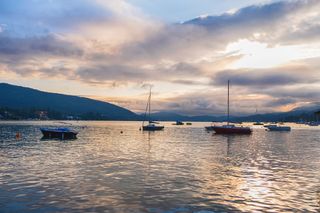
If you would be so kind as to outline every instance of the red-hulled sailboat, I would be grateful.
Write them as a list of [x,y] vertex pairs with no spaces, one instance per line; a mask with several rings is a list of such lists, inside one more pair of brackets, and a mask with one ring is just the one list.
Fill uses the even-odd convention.
[[230,101],[229,95],[230,97],[230,82],[228,79],[228,91],[227,110],[227,124],[218,126],[219,125],[213,125],[205,127],[206,130],[209,131],[213,131],[217,134],[250,134],[252,133],[252,129],[250,127],[236,126],[232,124],[230,124],[230,109],[229,105]]

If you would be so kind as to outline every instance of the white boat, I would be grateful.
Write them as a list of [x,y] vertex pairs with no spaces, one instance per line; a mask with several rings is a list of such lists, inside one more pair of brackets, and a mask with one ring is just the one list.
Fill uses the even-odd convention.
[[290,126],[286,126],[272,125],[265,125],[266,128],[270,131],[291,131],[291,127]]
[[147,111],[148,113],[148,123],[149,124],[145,125],[145,119],[144,120],[142,124],[142,130],[145,131],[157,131],[165,129],[163,128],[165,127],[161,125],[157,125],[160,123],[151,120],[151,92],[151,88],[150,86],[150,90],[147,104],[145,114],[145,118],[147,117]]
[[319,126],[320,124],[320,122],[310,122],[306,124],[309,126]]

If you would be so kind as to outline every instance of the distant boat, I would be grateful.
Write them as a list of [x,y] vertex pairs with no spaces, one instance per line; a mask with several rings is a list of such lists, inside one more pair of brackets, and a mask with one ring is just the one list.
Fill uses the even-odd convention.
[[286,126],[272,125],[265,125],[264,127],[268,128],[267,129],[267,130],[272,131],[291,131],[291,127],[290,126]]
[[[253,125],[265,125],[261,122],[257,121],[258,122],[253,123]],[[258,109],[256,107],[256,116],[258,116]]]
[[312,126],[319,126],[320,124],[320,122],[310,122],[308,123],[307,124],[307,125]]
[[228,91],[227,110],[227,125],[223,125],[217,126],[218,125],[211,126],[213,125],[205,127],[206,130],[209,131],[213,131],[217,134],[250,134],[252,133],[252,129],[250,127],[236,126],[232,124],[230,124],[230,82],[228,79]]
[[187,121],[186,125],[192,125],[192,123],[188,122]]
[[152,95],[151,91],[151,87],[150,90],[150,91],[146,108],[145,115],[145,119],[147,116],[147,112],[148,114],[148,123],[147,125],[143,124],[145,123],[145,120],[143,121],[142,126],[142,130],[145,131],[156,131],[163,130],[164,128],[164,126],[158,125],[156,125],[160,123],[151,120],[151,93]]
[[183,125],[185,124],[181,121],[175,121],[177,122],[172,125]]
[[77,137],[78,132],[75,131],[68,128],[40,128],[41,131],[43,135],[43,138],[48,139],[59,139],[63,140],[70,139],[76,139]]

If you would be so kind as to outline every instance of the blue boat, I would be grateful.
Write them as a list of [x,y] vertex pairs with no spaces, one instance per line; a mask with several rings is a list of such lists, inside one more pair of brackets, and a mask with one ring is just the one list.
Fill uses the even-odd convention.
[[40,128],[41,131],[43,135],[44,140],[45,139],[59,139],[63,140],[72,139],[76,139],[77,137],[78,132],[75,131],[68,128],[62,127],[58,128]]

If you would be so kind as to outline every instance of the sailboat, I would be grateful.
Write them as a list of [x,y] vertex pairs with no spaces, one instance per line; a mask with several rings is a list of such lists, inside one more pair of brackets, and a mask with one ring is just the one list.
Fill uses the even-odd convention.
[[220,125],[208,126],[204,128],[208,131],[213,131],[217,134],[250,134],[252,133],[252,129],[250,127],[236,126],[232,124],[230,124],[230,82],[228,79],[228,90],[227,109],[227,125]]
[[142,130],[145,131],[156,131],[163,130],[164,128],[164,126],[158,125],[160,123],[151,120],[151,93],[152,95],[151,91],[151,87],[150,86],[150,90],[147,104],[145,113],[145,117],[147,117],[147,112],[148,114],[148,116],[149,120],[147,125],[145,125],[145,120],[143,121],[142,126]]
[[[264,123],[259,121],[255,122],[254,121],[253,125],[257,126],[261,125],[260,126],[264,125]],[[258,114],[258,110],[256,107],[256,117]]]

